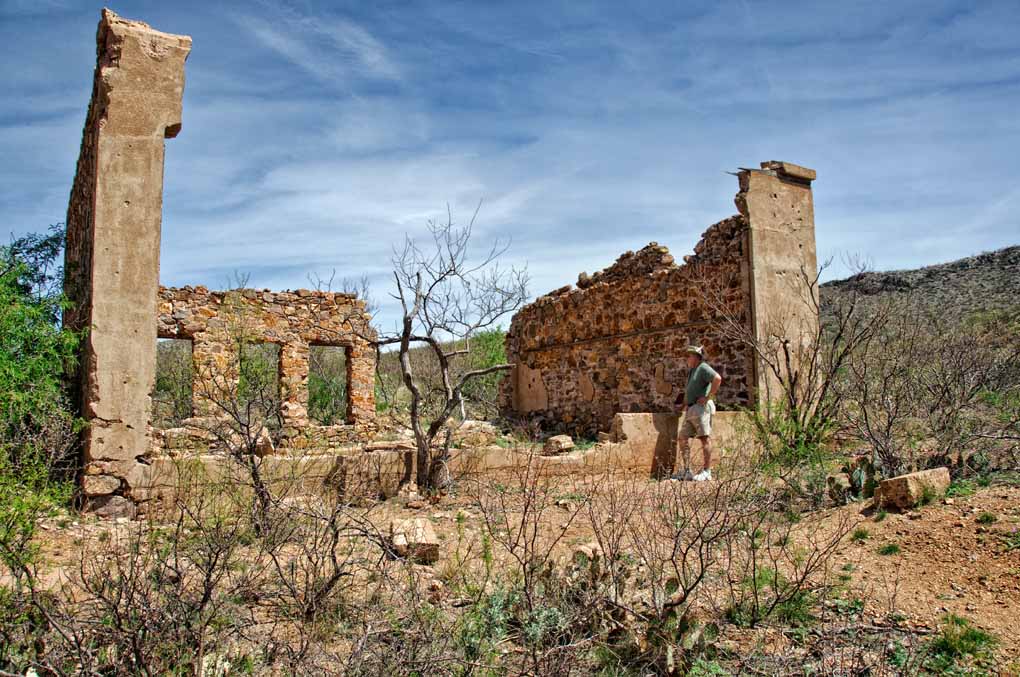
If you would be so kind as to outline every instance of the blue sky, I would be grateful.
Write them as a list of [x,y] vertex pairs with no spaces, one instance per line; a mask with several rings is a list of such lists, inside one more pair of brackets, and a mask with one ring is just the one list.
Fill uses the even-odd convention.
[[[822,257],[859,253],[880,269],[912,267],[1020,243],[1020,2],[602,2],[279,2],[211,3],[182,1],[117,3],[112,9],[162,30],[192,35],[181,135],[167,144],[161,276],[164,284],[223,286],[231,270],[249,271],[252,285],[279,288],[308,286],[308,274],[368,275],[380,299],[388,292],[390,247],[451,207],[455,220],[465,221],[482,199],[477,228],[479,249],[495,236],[513,235],[508,262],[528,265],[536,295],[567,283],[654,239],[679,256],[689,252],[707,225],[732,214],[736,180],[724,172],[778,158],[815,168],[816,234]],[[0,228],[19,234],[63,220],[90,91],[100,5],[56,0],[0,1],[0,37],[5,94],[0,104]],[[382,323],[392,322],[392,308],[383,306]]]

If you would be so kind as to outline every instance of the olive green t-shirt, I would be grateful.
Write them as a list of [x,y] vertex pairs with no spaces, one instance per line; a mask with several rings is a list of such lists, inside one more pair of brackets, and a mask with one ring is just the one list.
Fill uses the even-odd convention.
[[707,362],[703,361],[690,371],[686,386],[685,394],[686,404],[689,406],[696,404],[699,397],[707,397],[710,391],[711,383],[718,374]]

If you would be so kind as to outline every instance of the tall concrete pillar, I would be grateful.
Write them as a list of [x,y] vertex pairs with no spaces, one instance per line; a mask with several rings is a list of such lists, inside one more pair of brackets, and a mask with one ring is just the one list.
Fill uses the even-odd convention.
[[[811,185],[816,176],[816,171],[785,162],[761,162],[761,170],[744,170],[739,174],[740,192],[737,197],[737,206],[749,224],[747,257],[749,269],[751,300],[751,320],[758,345],[771,350],[781,349],[782,341],[788,341],[795,365],[803,364],[806,350],[811,348],[818,329],[817,290],[808,284],[817,274],[817,262],[812,191]],[[774,375],[758,360],[755,366],[755,383],[759,404],[778,397],[781,390]]]
[[181,126],[181,107],[184,84],[184,64],[191,47],[191,38],[159,32],[140,22],[125,20],[104,8],[97,35],[97,60],[92,94],[66,220],[65,291],[74,307],[64,317],[65,326],[85,331],[79,363],[81,413],[89,425],[84,434],[84,490],[87,508],[107,515],[134,514],[136,500],[142,497],[147,467],[144,457],[150,449],[149,425],[155,368],[157,303],[164,155],[164,139],[176,136]]

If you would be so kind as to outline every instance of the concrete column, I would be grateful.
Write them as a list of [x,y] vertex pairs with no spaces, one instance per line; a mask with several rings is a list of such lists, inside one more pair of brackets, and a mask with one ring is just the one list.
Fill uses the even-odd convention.
[[164,139],[174,137],[181,128],[181,105],[184,83],[184,64],[191,47],[191,38],[154,31],[144,23],[126,20],[104,8],[97,35],[97,64],[78,166],[68,210],[65,290],[74,307],[64,320],[68,327],[85,330],[79,366],[81,411],[88,424],[84,437],[84,487],[87,509],[110,515],[133,514],[132,488],[145,486],[148,467],[142,458],[149,449],[150,396],[155,376],[156,326],[164,151]]
[[[779,341],[789,340],[796,361],[802,351],[811,346],[818,329],[817,292],[804,280],[813,280],[818,271],[811,183],[816,177],[816,171],[785,162],[761,162],[761,170],[744,170],[739,174],[740,191],[735,202],[749,224],[749,245],[747,253],[751,298],[751,319],[756,340],[763,345],[777,346]],[[780,394],[775,378],[759,364],[755,364],[755,389],[758,402],[774,399]]]

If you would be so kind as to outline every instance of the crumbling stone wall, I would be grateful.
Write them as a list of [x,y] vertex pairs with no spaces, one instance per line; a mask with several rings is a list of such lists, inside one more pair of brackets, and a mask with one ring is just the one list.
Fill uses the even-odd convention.
[[[245,289],[225,292],[199,287],[159,288],[158,337],[192,340],[194,417],[186,423],[186,428],[161,431],[155,437],[155,452],[206,450],[197,431],[206,429],[218,413],[212,399],[234,395],[230,381],[236,382],[239,343],[273,343],[280,346],[280,392],[282,427],[276,453],[313,448],[320,451],[362,439],[375,428],[375,333],[364,303],[352,294],[306,290],[280,291]],[[310,421],[308,414],[309,351],[312,345],[344,346],[347,356],[349,406],[346,425],[322,426]]]
[[125,20],[104,9],[97,31],[97,65],[66,222],[65,292],[72,306],[64,318],[65,326],[85,332],[79,363],[79,404],[88,426],[83,436],[86,508],[113,514],[133,514],[132,491],[145,484],[146,464],[140,459],[149,447],[148,424],[155,367],[155,322],[162,201],[164,139],[174,137],[181,127],[181,101],[184,84],[184,64],[191,47],[190,37],[161,33],[140,22]]
[[581,272],[576,287],[566,286],[538,299],[515,314],[506,338],[507,355],[516,368],[501,385],[501,407],[507,415],[528,419],[550,429],[564,429],[586,435],[608,430],[615,413],[668,412],[686,383],[687,368],[683,349],[690,344],[704,345],[709,361],[725,378],[717,400],[722,410],[751,406],[761,395],[760,370],[752,347],[736,338],[733,323],[762,338],[770,328],[764,317],[782,310],[807,330],[818,321],[789,298],[797,293],[790,285],[802,265],[809,271],[816,268],[813,215],[810,184],[815,172],[788,163],[768,162],[759,170],[742,170],[736,203],[740,213],[710,226],[683,265],[677,265],[665,247],[652,243],[637,252],[627,252],[610,267],[591,276]]

